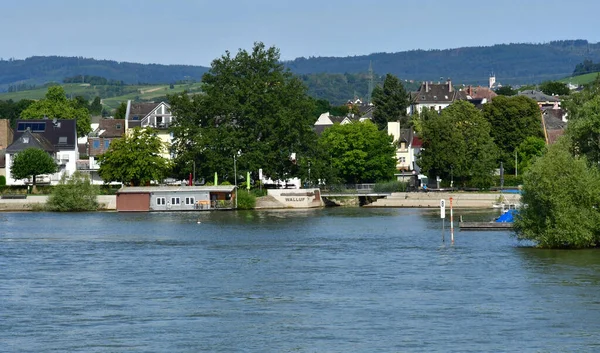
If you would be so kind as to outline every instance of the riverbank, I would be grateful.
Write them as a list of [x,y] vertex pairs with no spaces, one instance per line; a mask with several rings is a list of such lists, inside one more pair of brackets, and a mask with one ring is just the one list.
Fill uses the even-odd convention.
[[[482,193],[464,193],[458,192],[454,193],[414,192],[410,193],[404,192],[402,193],[393,193],[385,198],[381,198],[370,204],[362,207],[401,208],[434,208],[439,207],[441,198],[446,200],[446,207],[450,208],[449,199],[453,198],[453,208],[490,209],[502,198],[506,201],[512,203],[516,203],[520,202],[520,194]],[[47,202],[48,195],[28,195],[26,199],[0,199],[0,212],[7,211],[32,211],[41,208]],[[283,209],[294,208],[280,202],[272,196],[258,197],[255,209]],[[97,200],[101,205],[101,210],[113,211],[116,210],[116,195],[100,195]]]

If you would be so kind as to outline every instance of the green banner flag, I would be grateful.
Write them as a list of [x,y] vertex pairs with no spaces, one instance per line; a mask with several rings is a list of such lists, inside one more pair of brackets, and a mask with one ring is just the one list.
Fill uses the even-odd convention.
[[251,185],[250,180],[250,174],[251,173],[247,172],[247,178],[246,176],[247,182],[247,190],[250,190]]
[[218,184],[218,177],[217,172],[215,172],[214,179],[214,185],[217,186]]

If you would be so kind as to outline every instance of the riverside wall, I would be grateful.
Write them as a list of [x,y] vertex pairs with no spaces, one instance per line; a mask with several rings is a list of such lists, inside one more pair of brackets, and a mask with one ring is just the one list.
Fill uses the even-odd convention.
[[483,193],[456,192],[403,192],[399,193],[393,193],[385,198],[383,198],[363,207],[393,207],[416,208],[433,208],[440,207],[440,199],[446,200],[446,208],[450,207],[449,199],[453,198],[453,208],[493,208],[494,204],[502,200],[511,203],[519,203],[521,198],[520,194]]
[[[36,210],[36,208],[41,208],[46,202],[49,196],[43,195],[28,195],[26,199],[0,199],[0,211],[29,211]],[[100,205],[100,209],[109,211],[116,210],[116,195],[98,195],[97,200]]]

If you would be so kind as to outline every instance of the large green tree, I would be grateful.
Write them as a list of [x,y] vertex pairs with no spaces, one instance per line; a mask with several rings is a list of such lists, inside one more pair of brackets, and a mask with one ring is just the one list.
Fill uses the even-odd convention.
[[511,97],[503,96],[498,96],[493,99],[491,103],[485,104],[483,110],[483,115],[487,121],[491,124],[491,129],[490,133],[494,141],[500,152],[497,160],[504,162],[505,167],[513,166],[514,154],[515,149],[528,137],[532,136],[543,138],[543,133],[541,119],[541,113],[539,107],[535,101],[525,96],[515,96]]
[[545,81],[540,84],[539,87],[542,92],[548,95],[553,95],[564,96],[569,95],[570,91],[570,90],[567,85],[567,84],[561,82],[555,81]]
[[285,179],[295,174],[297,166],[290,157],[295,153],[297,157],[306,155],[317,138],[312,129],[317,117],[312,115],[314,104],[306,93],[306,88],[299,79],[286,69],[280,61],[279,50],[273,47],[268,48],[262,43],[256,43],[251,51],[241,50],[233,57],[229,52],[212,62],[210,70],[203,77],[203,94],[190,97],[185,93],[169,97],[172,112],[178,118],[172,128],[174,140],[173,149],[177,156],[178,170],[184,170],[185,164],[192,160],[196,161],[198,175],[211,178],[215,171],[233,181],[233,156],[237,155],[237,170],[251,171],[255,179],[258,170],[262,168],[264,175],[273,179]]
[[391,74],[387,74],[382,86],[378,86],[372,91],[373,102],[375,109],[373,116],[373,120],[380,130],[387,130],[387,123],[391,121],[400,121],[405,124],[408,122],[407,109],[410,103],[409,98],[409,94],[406,92],[402,83],[397,77]]
[[530,136],[525,139],[517,148],[517,153],[518,173],[523,174],[527,171],[535,160],[539,157],[543,155],[546,149],[546,144],[544,139],[538,137]]
[[573,147],[575,153],[587,156],[589,161],[598,165],[600,164],[600,94],[589,96],[587,101],[581,101],[577,108],[569,111],[569,123],[567,127],[567,132],[571,138]]
[[319,139],[318,148],[330,155],[331,168],[344,183],[369,183],[381,181],[388,181],[392,179],[396,170],[395,149],[392,136],[383,131],[377,129],[376,125],[367,120],[367,121],[341,125],[337,124],[325,130]]
[[22,179],[32,177],[33,186],[35,186],[37,182],[36,177],[43,174],[54,174],[58,169],[57,164],[50,154],[43,150],[38,148],[28,148],[20,152],[16,153],[13,157],[11,169],[11,174],[14,179]]
[[99,157],[100,168],[99,173],[104,182],[120,182],[126,185],[138,186],[147,184],[153,181],[162,181],[168,174],[171,168],[170,161],[161,156],[165,148],[164,144],[160,138],[156,135],[154,130],[149,128],[144,129],[138,128],[118,139],[112,140],[110,145],[108,151]]
[[496,94],[506,96],[513,96],[517,94],[519,92],[511,87],[513,86],[507,85],[497,88],[495,91]]
[[44,99],[34,102],[21,112],[21,119],[40,119],[46,117],[50,119],[56,118],[59,119],[76,119],[77,133],[79,138],[85,136],[91,131],[91,120],[89,112],[86,108],[80,106],[78,101],[71,99],[67,99],[65,92],[62,86],[50,86]]
[[486,187],[491,184],[493,172],[496,166],[497,149],[490,134],[491,125],[483,117],[481,112],[470,103],[465,101],[457,101],[437,114],[424,114],[422,124],[422,131],[423,149],[420,154],[418,164],[431,178],[440,177],[444,180],[454,179],[456,185]]
[[569,151],[569,142],[566,138],[549,147],[545,155],[536,160],[524,177],[522,201],[524,206],[520,211],[515,223],[515,230],[518,238],[532,240],[539,246],[545,248],[581,248],[598,246],[600,241],[600,174],[597,167],[588,166],[585,156],[574,157]]

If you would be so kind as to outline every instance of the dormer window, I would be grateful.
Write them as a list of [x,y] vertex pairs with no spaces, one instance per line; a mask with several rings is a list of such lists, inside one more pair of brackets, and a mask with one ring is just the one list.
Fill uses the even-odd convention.
[[58,144],[61,145],[67,144],[67,137],[66,137],[62,136],[64,137],[59,137],[59,139]]
[[115,127],[116,129],[120,130],[121,128],[121,124],[119,123],[117,123]]

